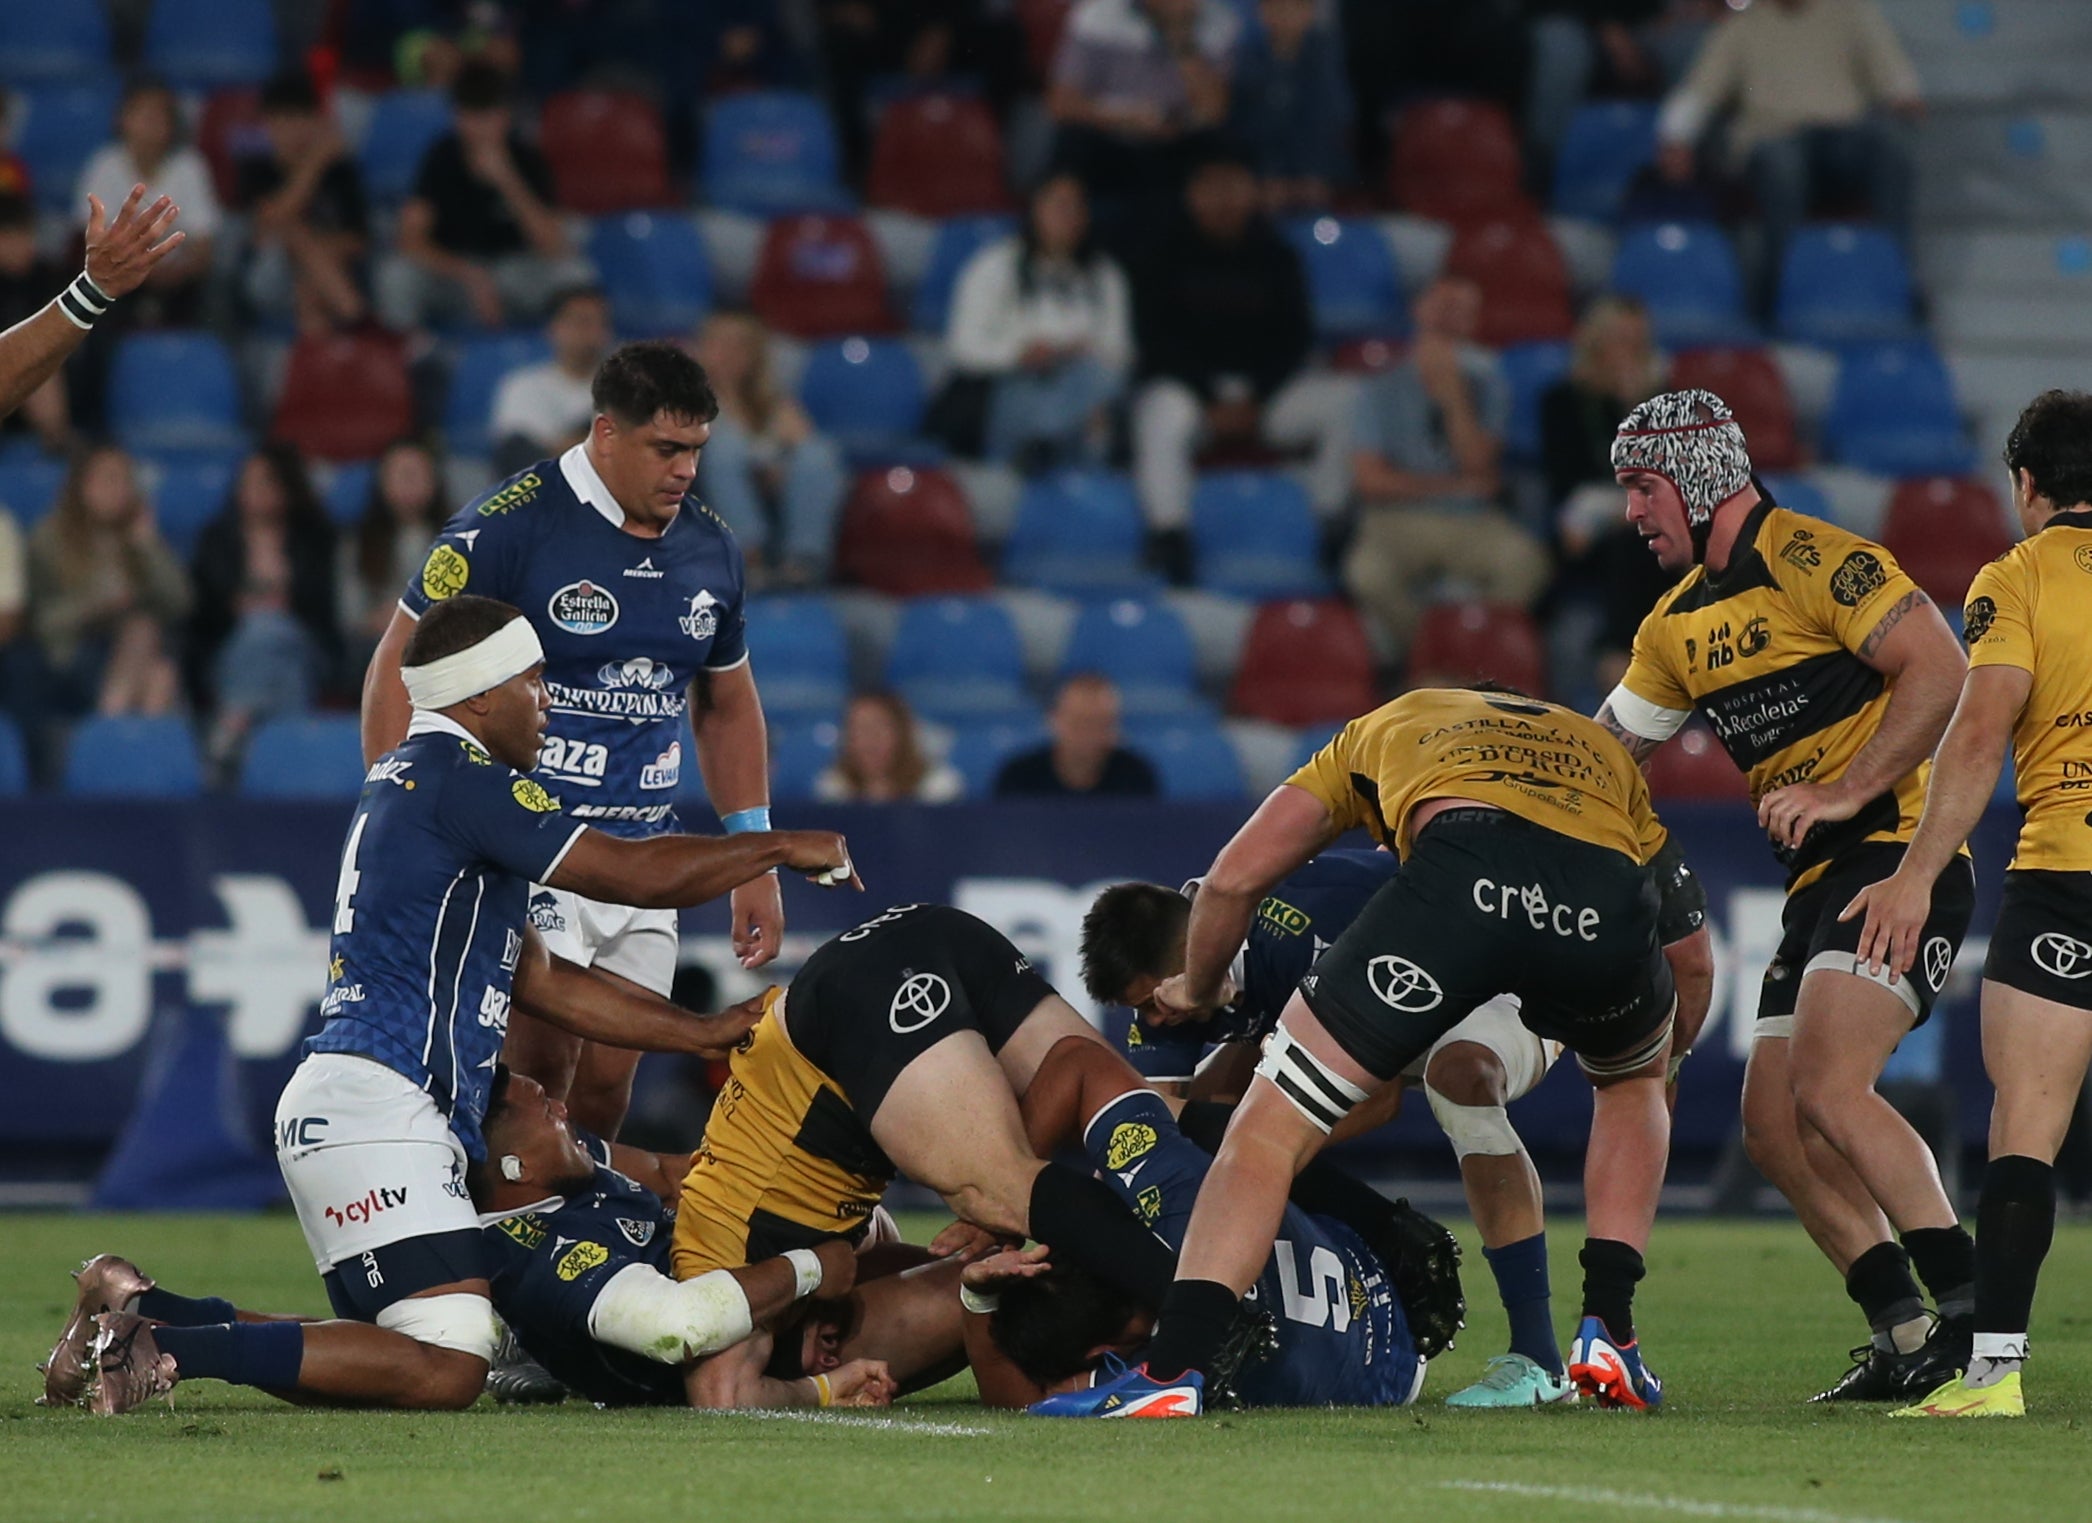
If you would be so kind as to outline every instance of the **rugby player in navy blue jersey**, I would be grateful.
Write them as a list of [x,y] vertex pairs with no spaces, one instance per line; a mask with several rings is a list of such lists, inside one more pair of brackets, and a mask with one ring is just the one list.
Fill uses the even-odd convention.
[[485,1152],[480,1126],[512,1002],[576,1034],[636,1049],[719,1055],[746,1034],[746,1018],[698,1016],[549,954],[526,916],[531,883],[663,908],[701,903],[778,866],[854,883],[843,839],[825,832],[752,833],[724,839],[669,835],[626,841],[576,821],[529,772],[545,735],[544,657],[535,633],[514,607],[487,598],[456,597],[421,621],[405,651],[404,680],[416,710],[405,740],[371,766],[349,828],[338,875],[322,1026],[278,1101],[278,1163],[339,1321],[237,1320],[225,1301],[180,1298],[108,1266],[82,1279],[80,1302],[47,1367],[47,1399],[86,1399],[101,1414],[125,1411],[185,1378],[210,1377],[335,1404],[461,1409],[480,1393],[495,1335],[484,1254],[464,1174]]
[[[741,553],[727,525],[691,492],[718,403],[701,367],[672,342],[625,344],[602,362],[592,385],[595,415],[586,441],[509,478],[453,516],[407,589],[365,676],[363,742],[369,760],[399,742],[409,714],[397,667],[416,620],[444,599],[465,591],[509,601],[523,610],[543,644],[552,713],[536,779],[563,798],[567,814],[619,837],[642,839],[675,828],[675,796],[692,747],[708,798],[728,833],[768,829],[767,731],[744,640],[745,575]],[[554,954],[658,996],[669,993],[678,957],[675,912],[539,882],[530,896],[531,920]],[[568,1103],[586,1130],[614,1139],[628,1107],[637,1053],[593,1044],[525,1016],[511,1028],[505,1059]],[[732,938],[744,967],[759,967],[776,955],[784,923],[776,878],[759,874],[733,891]]]

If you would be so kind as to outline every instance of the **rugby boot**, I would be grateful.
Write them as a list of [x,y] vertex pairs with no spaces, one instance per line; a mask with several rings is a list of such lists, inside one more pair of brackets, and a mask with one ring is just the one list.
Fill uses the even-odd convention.
[[180,1378],[174,1357],[159,1351],[152,1333],[153,1324],[134,1314],[107,1311],[94,1319],[97,1330],[89,1354],[95,1369],[87,1393],[87,1408],[99,1416],[120,1415],[172,1390]]
[[[1829,1388],[1809,1398],[1810,1403],[1839,1402],[1879,1402],[1905,1399],[1932,1386],[1918,1383],[1920,1372],[1929,1367],[1928,1344],[1905,1354],[1870,1343],[1851,1349],[1852,1367]],[[1958,1373],[1958,1368],[1938,1377],[1931,1384]]]
[[1917,1352],[1902,1395],[1913,1397],[1927,1393],[1968,1370],[1973,1351],[1974,1320],[1972,1315],[1937,1319],[1925,1342]]
[[44,1392],[37,1403],[52,1407],[78,1404],[89,1383],[92,1367],[89,1355],[96,1331],[94,1318],[104,1312],[134,1312],[137,1299],[154,1286],[154,1282],[127,1260],[109,1253],[90,1258],[74,1275],[77,1287],[75,1305],[56,1345],[38,1368],[45,1378]]
[[1524,1354],[1508,1353],[1490,1358],[1480,1379],[1446,1398],[1447,1406],[1464,1409],[1526,1409],[1555,1404],[1576,1404],[1578,1391],[1565,1375],[1557,1375]]
[[1891,1415],[1897,1418],[2021,1418],[2026,1414],[2020,1372],[2015,1370],[1993,1384],[1979,1388],[1968,1387],[1964,1376],[1957,1376],[1943,1384],[1917,1403],[1894,1411]]
[[1466,1307],[1460,1274],[1461,1248],[1453,1234],[1439,1222],[1412,1207],[1405,1198],[1391,1201],[1385,1220],[1361,1234],[1386,1267],[1403,1304],[1412,1339],[1420,1357],[1431,1360],[1453,1348],[1456,1334],[1464,1328]]
[[1167,1418],[1197,1417],[1203,1414],[1204,1381],[1197,1371],[1188,1371],[1174,1381],[1162,1382],[1150,1378],[1145,1365],[1129,1368],[1116,1355],[1106,1354],[1101,1368],[1093,1373],[1091,1385],[1082,1390],[1052,1395],[1027,1407],[1029,1414],[1045,1417],[1086,1417],[1110,1419]]
[[1616,1343],[1599,1317],[1585,1316],[1571,1345],[1567,1375],[1579,1392],[1593,1398],[1601,1408],[1651,1410],[1661,1405],[1663,1394],[1661,1382],[1643,1363],[1637,1341]]
[[498,1403],[522,1405],[562,1403],[569,1397],[568,1389],[525,1351],[511,1330],[503,1323],[490,1364],[485,1389]]

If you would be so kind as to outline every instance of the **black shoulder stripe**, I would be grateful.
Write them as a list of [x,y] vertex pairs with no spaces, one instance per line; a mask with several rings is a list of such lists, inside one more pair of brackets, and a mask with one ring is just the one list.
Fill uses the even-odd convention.
[[1732,684],[1698,698],[1697,703],[1726,751],[1746,771],[1802,738],[1814,735],[1861,712],[1884,689],[1885,678],[1847,651],[1840,649],[1797,663],[1782,670]]

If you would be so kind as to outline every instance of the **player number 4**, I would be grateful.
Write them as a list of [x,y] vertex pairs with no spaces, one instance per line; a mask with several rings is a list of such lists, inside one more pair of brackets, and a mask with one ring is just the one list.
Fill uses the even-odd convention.
[[353,931],[354,912],[352,902],[360,881],[360,872],[356,866],[360,840],[368,818],[367,814],[357,816],[345,846],[337,884],[333,922],[333,933],[338,935]]

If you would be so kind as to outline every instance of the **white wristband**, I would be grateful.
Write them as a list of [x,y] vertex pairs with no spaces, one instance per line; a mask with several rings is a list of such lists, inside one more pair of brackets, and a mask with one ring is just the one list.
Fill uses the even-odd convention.
[[787,1251],[783,1256],[792,1266],[796,1277],[795,1299],[802,1299],[819,1289],[823,1280],[823,1271],[819,1258],[813,1250],[801,1248]]
[[977,1293],[974,1289],[962,1283],[960,1287],[959,1294],[963,1309],[972,1314],[985,1316],[994,1314],[999,1305],[999,1295],[994,1293],[984,1294]]

